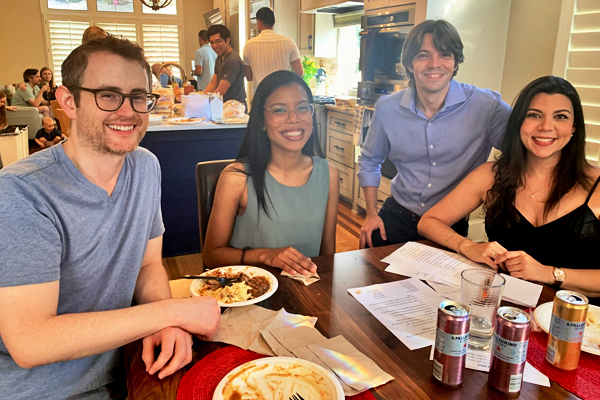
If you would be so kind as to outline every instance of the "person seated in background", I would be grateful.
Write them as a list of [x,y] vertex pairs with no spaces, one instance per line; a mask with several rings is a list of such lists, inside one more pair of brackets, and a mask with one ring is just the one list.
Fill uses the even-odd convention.
[[6,128],[8,125],[6,110],[13,111],[15,110],[19,107],[15,106],[8,106],[7,103],[7,97],[4,91],[0,90],[0,130]]
[[50,103],[43,98],[44,93],[50,90],[49,86],[45,85],[41,87],[38,86],[41,82],[40,72],[36,69],[26,69],[23,74],[23,78],[25,82],[25,90],[18,89],[13,96],[12,101],[12,106],[29,107],[36,107],[40,113],[42,113],[46,118],[51,116],[49,105]]
[[[585,157],[585,125],[581,101],[574,87],[564,79],[552,75],[533,80],[518,96],[509,118],[507,129],[500,146],[502,153],[495,163],[485,163],[472,172],[448,195],[424,215],[418,226],[420,234],[461,254],[476,262],[507,270],[512,276],[577,291],[594,298],[592,302],[600,304],[600,270],[596,261],[600,244],[600,190],[596,190],[600,177],[600,168],[590,165]],[[449,227],[482,204],[487,208],[485,224],[490,243],[475,243],[455,232]]]
[[82,44],[83,44],[91,40],[107,38],[108,34],[103,28],[96,26],[89,26],[84,32],[82,36]]
[[218,56],[215,63],[214,72],[210,82],[204,91],[208,93],[213,92],[218,93],[223,97],[223,101],[236,100],[244,104],[247,110],[246,96],[244,80],[244,65],[239,55],[231,46],[231,34],[228,28],[223,25],[217,24],[210,26],[207,33],[212,48]]
[[225,168],[218,182],[203,251],[203,262],[211,267],[240,264],[274,266],[292,274],[315,272],[317,267],[308,257],[335,253],[335,240],[337,209],[339,190],[339,174],[336,168],[325,160],[318,143],[312,94],[303,79],[288,71],[277,71],[266,77],[259,86],[254,97],[247,129],[236,162]]
[[181,89],[182,85],[182,81],[180,78],[174,77],[172,69],[173,68],[169,65],[165,67],[160,71],[160,80],[161,86],[166,87],[170,86],[174,83],[178,83],[177,84]]
[[152,79],[152,87],[154,88],[158,88],[162,87],[160,80],[160,72],[162,63],[155,63],[151,65]]
[[49,89],[43,96],[45,100],[49,101],[56,100],[55,95],[55,91],[57,86],[54,81],[53,71],[48,67],[43,67],[40,71],[41,82],[38,86],[41,88],[47,85]]
[[56,128],[54,119],[48,117],[44,117],[42,121],[42,128],[37,131],[35,138],[36,143],[42,148],[48,148],[67,138]]

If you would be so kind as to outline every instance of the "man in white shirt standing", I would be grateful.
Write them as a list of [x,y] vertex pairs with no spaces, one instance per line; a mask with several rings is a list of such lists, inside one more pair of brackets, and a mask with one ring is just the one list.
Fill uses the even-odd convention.
[[214,73],[214,68],[217,55],[212,49],[209,43],[207,32],[207,30],[201,30],[198,34],[200,48],[196,50],[195,57],[195,69],[194,74],[197,79],[197,90],[204,90],[209,84]]
[[257,11],[256,15],[257,25],[260,34],[256,37],[248,41],[244,48],[243,58],[246,79],[252,82],[252,87],[253,93],[264,78],[271,73],[278,70],[290,70],[291,67],[295,73],[301,77],[304,74],[299,52],[297,46],[292,39],[275,33],[273,29],[275,22],[274,12],[266,6]]

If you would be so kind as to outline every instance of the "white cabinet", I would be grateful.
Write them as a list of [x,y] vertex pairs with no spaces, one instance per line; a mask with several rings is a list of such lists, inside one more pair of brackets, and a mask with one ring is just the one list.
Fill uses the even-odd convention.
[[364,0],[364,10],[378,9],[379,8],[388,7],[388,0]]
[[299,13],[298,34],[298,40],[297,44],[301,55],[313,55],[314,49],[314,38],[315,34],[314,23],[315,15],[306,13]]
[[0,136],[0,155],[4,167],[18,160],[26,157],[29,155],[28,136],[28,128],[24,128],[18,135],[4,136]]
[[299,13],[299,20],[298,47],[301,55],[306,55],[318,57],[333,58],[337,57],[337,38],[338,30],[334,28],[333,15],[328,14]]
[[353,143],[353,113],[348,113],[329,110],[327,113],[327,134],[326,155],[328,160],[338,169],[340,178],[340,196],[352,203],[354,196],[355,157],[354,154],[355,147]]

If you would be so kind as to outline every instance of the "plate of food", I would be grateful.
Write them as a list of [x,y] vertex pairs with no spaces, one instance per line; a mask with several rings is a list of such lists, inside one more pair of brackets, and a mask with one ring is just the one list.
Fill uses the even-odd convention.
[[344,393],[339,381],[329,371],[314,363],[302,359],[283,357],[267,357],[246,363],[229,372],[220,382],[215,390],[212,400],[249,399],[288,399],[296,393],[306,400],[345,400]]
[[[600,307],[590,305],[587,313],[586,324],[581,350],[596,355],[600,355]],[[546,332],[548,332],[552,315],[553,302],[548,302],[537,307],[534,312],[534,318],[537,324]]]
[[212,269],[200,275],[209,276],[231,278],[241,278],[242,282],[234,283],[230,286],[221,287],[217,281],[196,279],[191,282],[190,289],[192,296],[207,296],[216,298],[220,307],[239,307],[257,303],[266,299],[275,293],[278,287],[278,282],[276,277],[269,272],[261,268],[249,266],[229,266]]
[[169,122],[177,125],[191,125],[199,123],[204,121],[206,119],[204,118],[190,117],[188,118],[171,118],[170,117]]

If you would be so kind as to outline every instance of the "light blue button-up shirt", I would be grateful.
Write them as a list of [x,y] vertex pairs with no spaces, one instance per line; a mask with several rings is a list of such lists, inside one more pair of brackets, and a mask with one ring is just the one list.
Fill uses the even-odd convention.
[[414,213],[422,215],[444,197],[463,179],[478,166],[487,161],[492,147],[497,147],[507,125],[510,107],[497,92],[457,82],[453,79],[444,103],[439,112],[429,119],[416,107],[415,100],[416,90],[412,87],[391,95],[380,98],[376,103],[373,118],[359,157],[359,168],[358,177],[361,187],[373,186],[379,187],[381,176],[380,167],[387,156],[399,172],[391,182],[392,195],[397,202]]

